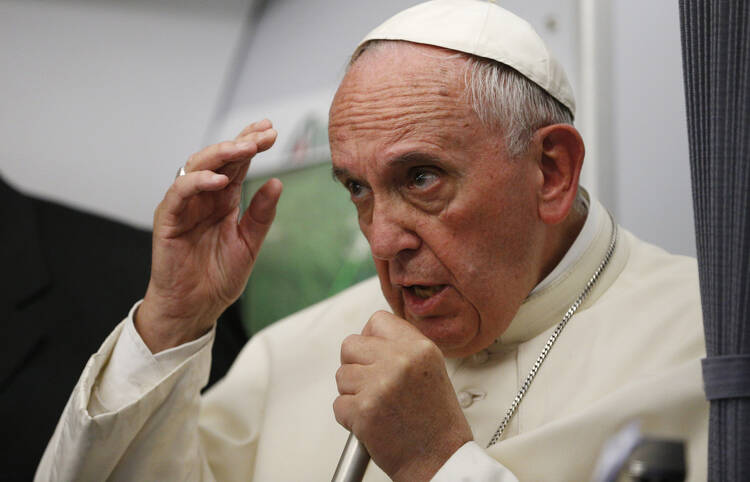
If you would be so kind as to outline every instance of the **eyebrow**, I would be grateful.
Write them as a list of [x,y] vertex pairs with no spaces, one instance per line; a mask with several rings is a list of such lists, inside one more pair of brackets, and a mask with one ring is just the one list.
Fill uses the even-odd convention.
[[331,173],[332,178],[336,182],[343,183],[344,179],[352,177],[349,171],[343,168],[332,166]]
[[[388,167],[411,163],[425,162],[437,164],[442,164],[441,160],[438,156],[420,151],[410,151],[394,158],[388,161]],[[331,173],[333,180],[343,184],[346,179],[357,179],[348,169],[340,167],[332,166]]]
[[399,156],[391,160],[388,164],[396,164],[416,162],[424,162],[435,163],[442,164],[441,160],[438,156],[420,151],[410,151]]

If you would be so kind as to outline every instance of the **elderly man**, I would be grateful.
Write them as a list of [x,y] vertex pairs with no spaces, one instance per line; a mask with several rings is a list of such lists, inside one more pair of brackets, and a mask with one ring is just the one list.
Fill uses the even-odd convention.
[[435,0],[400,13],[367,36],[356,52],[331,106],[329,131],[334,174],[349,192],[377,266],[379,283],[370,280],[271,327],[251,340],[226,378],[201,399],[199,391],[206,378],[214,319],[240,294],[274,213],[281,186],[273,179],[261,188],[237,224],[238,189],[253,155],[272,146],[276,135],[267,120],[251,125],[234,141],[209,147],[191,157],[156,211],[152,278],[145,297],[88,363],[39,468],[38,479],[111,479],[326,480],[332,473],[349,428],[373,456],[364,480],[588,480],[602,444],[626,422],[638,418],[647,432],[687,440],[690,479],[704,479],[708,408],[701,391],[699,359],[704,353],[695,263],[644,243],[618,227],[602,206],[577,186],[585,147],[572,122],[574,99],[564,73],[527,23],[491,3],[469,0]]

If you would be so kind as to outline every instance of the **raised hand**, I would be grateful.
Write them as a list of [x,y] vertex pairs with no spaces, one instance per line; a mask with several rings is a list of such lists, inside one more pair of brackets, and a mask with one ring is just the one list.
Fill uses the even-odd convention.
[[334,401],[334,411],[337,421],[355,434],[368,450],[374,462],[394,480],[417,481],[430,479],[450,456],[467,441],[473,440],[472,432],[460,408],[452,385],[446,372],[444,359],[439,348],[408,322],[392,314],[383,311],[373,314],[360,335],[351,335],[343,341],[341,351],[341,366],[335,376],[340,395]]
[[282,187],[277,179],[270,180],[256,192],[247,210],[238,222],[239,205],[242,184],[252,157],[274,145],[277,133],[267,119],[247,126],[235,140],[209,146],[191,156],[185,166],[186,175],[178,176],[155,211],[151,276],[146,295],[136,315],[135,326],[147,346],[155,353],[197,338],[209,331],[221,313],[240,296],[273,218]]

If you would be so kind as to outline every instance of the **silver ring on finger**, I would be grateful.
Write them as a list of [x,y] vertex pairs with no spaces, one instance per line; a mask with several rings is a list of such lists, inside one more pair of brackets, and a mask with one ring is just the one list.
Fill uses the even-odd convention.
[[187,174],[184,166],[181,166],[177,173],[176,177],[175,178],[183,176]]

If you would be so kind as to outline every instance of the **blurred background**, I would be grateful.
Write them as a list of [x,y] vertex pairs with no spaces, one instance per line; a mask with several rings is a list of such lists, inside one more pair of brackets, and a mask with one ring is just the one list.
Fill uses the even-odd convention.
[[[381,0],[377,2],[327,0],[0,0],[0,175],[19,190],[139,227],[149,228],[153,211],[187,157],[206,144],[234,136],[244,125],[264,117],[272,119],[279,132],[279,143],[255,161],[251,176],[261,178],[280,173],[287,186],[275,225],[245,297],[263,302],[243,305],[246,325],[252,332],[274,319],[331,294],[373,273],[366,244],[356,229],[355,214],[344,191],[330,180],[326,131],[327,109],[350,53],[367,31],[416,0]],[[679,254],[695,255],[677,2],[638,0],[497,1],[532,23],[565,67],[579,101],[576,123],[588,145],[583,184],[608,207],[621,224],[639,236]],[[284,280],[299,278],[297,286],[280,288]],[[262,181],[251,179],[246,187],[249,192]]]

